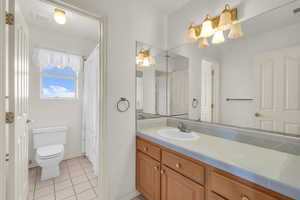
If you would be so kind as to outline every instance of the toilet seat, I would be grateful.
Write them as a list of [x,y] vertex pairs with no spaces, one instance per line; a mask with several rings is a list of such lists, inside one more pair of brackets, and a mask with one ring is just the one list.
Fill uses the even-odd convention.
[[37,151],[37,156],[42,160],[44,160],[54,158],[60,156],[60,155],[64,150],[64,146],[62,145],[49,145],[51,146],[46,146],[38,148]]

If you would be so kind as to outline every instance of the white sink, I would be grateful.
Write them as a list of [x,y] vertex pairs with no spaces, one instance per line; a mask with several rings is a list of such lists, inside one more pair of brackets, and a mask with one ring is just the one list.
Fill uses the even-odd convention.
[[196,140],[200,137],[199,136],[198,134],[194,132],[190,132],[188,133],[182,132],[178,129],[161,129],[163,130],[159,130],[158,133],[159,135],[165,138],[178,140],[183,141],[191,141]]

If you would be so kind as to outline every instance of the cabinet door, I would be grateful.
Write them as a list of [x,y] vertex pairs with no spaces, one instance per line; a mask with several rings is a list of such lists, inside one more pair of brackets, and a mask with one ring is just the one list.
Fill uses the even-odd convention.
[[161,189],[162,195],[162,200],[203,200],[205,199],[204,192],[204,188],[200,185],[183,176],[176,172],[164,166],[161,171],[162,175],[162,185]]
[[137,190],[145,197],[149,200],[160,200],[160,163],[156,161],[150,157],[140,152],[137,152],[137,175],[136,173],[137,179]]

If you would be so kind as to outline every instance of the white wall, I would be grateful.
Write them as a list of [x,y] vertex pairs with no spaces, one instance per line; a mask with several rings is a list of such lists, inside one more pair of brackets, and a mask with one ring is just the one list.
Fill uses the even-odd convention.
[[[74,100],[50,100],[40,99],[40,69],[32,59],[31,61],[30,70],[29,95],[30,109],[29,116],[33,121],[32,128],[48,127],[55,126],[67,126],[69,129],[67,137],[67,143],[65,146],[65,158],[69,158],[81,155],[81,98]],[[31,43],[32,48],[38,47],[64,51],[84,56],[88,56],[92,49],[96,46],[96,42],[80,39],[81,38],[56,33],[49,30],[42,30],[37,27],[30,27],[30,33],[32,44]],[[30,131],[30,146],[29,153],[30,151],[29,159],[34,162],[34,151],[32,147],[32,136]],[[81,78],[79,81],[79,92],[81,92]],[[81,74],[79,74],[80,78]]]
[[[142,41],[157,47],[165,48],[164,16],[153,8],[140,0],[130,0],[126,1],[118,0],[63,0],[66,2],[76,6],[102,15],[106,15],[108,19],[108,35],[109,39],[108,44],[107,98],[107,130],[104,150],[106,151],[104,164],[109,171],[105,174],[109,185],[108,189],[110,194],[105,200],[110,200],[129,199],[136,193],[135,186],[135,102],[135,40]],[[131,107],[128,112],[120,113],[116,110],[116,103],[120,97],[127,97],[131,103]]]
[[207,14],[211,14],[213,16],[221,13],[224,8],[225,3],[229,3],[233,7],[238,7],[238,15],[240,20],[245,20],[274,8],[275,8],[289,2],[291,2],[294,0],[230,0],[225,1],[221,0],[213,0],[215,1],[207,0],[192,0],[182,8],[168,15],[168,48],[170,48],[183,44],[186,37],[186,33],[187,29],[192,22],[199,24],[202,22]]

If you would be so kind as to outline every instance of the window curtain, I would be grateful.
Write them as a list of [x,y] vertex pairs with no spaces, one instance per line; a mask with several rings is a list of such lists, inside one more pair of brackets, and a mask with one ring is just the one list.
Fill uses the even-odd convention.
[[98,174],[98,155],[99,149],[98,145],[99,133],[99,83],[100,83],[99,78],[99,47],[96,47],[89,57],[84,63],[84,70],[83,75],[84,73],[83,86],[83,94],[82,117],[82,144],[83,150],[87,157],[92,162],[95,173]]
[[42,69],[50,66],[54,66],[59,68],[70,67],[76,72],[78,73],[80,71],[82,62],[82,57],[80,56],[75,55],[57,51],[37,48],[38,49],[34,49],[34,59],[36,64],[41,67],[41,71]]

